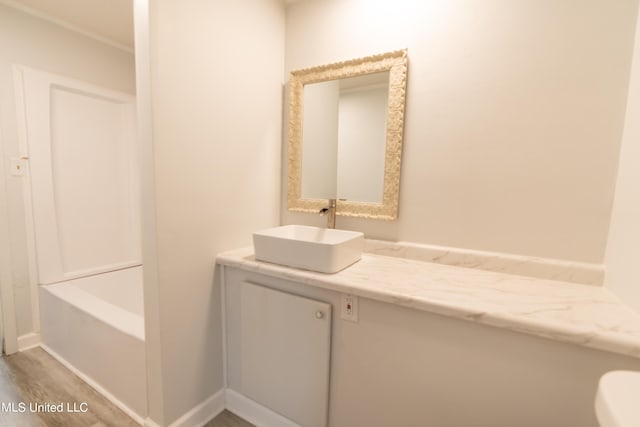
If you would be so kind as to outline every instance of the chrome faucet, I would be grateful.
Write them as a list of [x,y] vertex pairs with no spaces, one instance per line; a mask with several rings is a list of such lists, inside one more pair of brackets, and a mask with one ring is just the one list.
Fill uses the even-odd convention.
[[329,205],[326,207],[321,209],[319,212],[320,216],[328,215],[327,220],[327,228],[335,229],[336,219],[336,199],[329,199]]

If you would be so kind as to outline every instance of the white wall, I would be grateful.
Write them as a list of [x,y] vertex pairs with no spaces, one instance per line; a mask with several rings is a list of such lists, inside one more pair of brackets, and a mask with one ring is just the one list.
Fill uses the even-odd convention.
[[[636,13],[637,1],[575,0],[551,1],[466,0],[436,1],[311,0],[291,4],[287,10],[285,71],[408,47],[409,67],[403,163],[398,221],[390,222],[337,218],[338,227],[362,230],[370,237],[599,263],[603,261],[622,129]],[[307,214],[283,212],[283,223],[325,224],[323,219]]]
[[614,292],[630,306],[640,313],[640,269],[638,257],[640,253],[640,119],[640,51],[640,25],[636,30],[636,39],[633,60],[633,64],[628,96],[625,126],[620,154],[614,203],[605,258],[605,286],[609,288]]
[[146,237],[145,249],[151,237],[157,240],[157,286],[145,278],[145,302],[150,303],[149,294],[156,293],[155,306],[147,306],[158,319],[146,323],[148,333],[158,341],[147,351],[156,353],[153,363],[164,384],[162,392],[154,391],[150,398],[150,416],[157,423],[167,425],[220,390],[223,385],[221,339],[220,288],[214,281],[214,258],[219,252],[250,244],[252,231],[276,225],[279,217],[279,201],[282,94],[284,54],[284,7],[279,0],[218,2],[190,0],[180,2],[150,1],[150,46],[155,190],[143,187],[143,191],[155,191],[157,234]]
[[0,94],[0,145],[6,175],[0,177],[6,181],[6,200],[0,200],[0,203],[6,203],[9,223],[9,239],[12,269],[11,279],[13,283],[17,318],[17,332],[19,336],[34,332],[29,287],[27,250],[21,178],[9,176],[9,158],[19,156],[16,110],[13,83],[12,64],[20,64],[133,94],[135,90],[133,55],[96,41],[92,39],[0,4]]

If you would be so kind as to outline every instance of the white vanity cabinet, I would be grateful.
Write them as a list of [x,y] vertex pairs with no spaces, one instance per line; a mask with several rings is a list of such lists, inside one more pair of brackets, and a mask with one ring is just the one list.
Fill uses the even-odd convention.
[[274,424],[297,425],[308,427],[323,427],[327,425],[329,385],[332,306],[327,303],[276,290],[259,283],[259,279],[250,280],[236,275],[225,275],[226,338],[228,395],[239,397],[247,405],[266,408],[286,418],[280,419]]
[[[226,301],[228,389],[226,395],[227,409],[260,426],[327,425],[331,427],[513,426],[526,427],[553,426],[597,427],[593,404],[599,378],[610,370],[640,370],[640,317],[627,310],[602,288],[443,265],[365,253],[360,261],[335,274],[323,274],[256,261],[251,247],[218,255],[217,262],[222,271]],[[272,293],[277,300],[285,293],[301,296],[300,301],[322,301],[334,307],[331,335],[331,369],[321,361],[311,361],[314,356],[328,357],[327,350],[318,350],[320,332],[306,333],[315,318],[316,305],[308,318],[294,296],[275,305],[267,301]],[[319,385],[330,374],[328,419],[315,424],[293,417],[298,406],[326,414],[326,394]],[[283,416],[273,422],[261,414],[234,405],[237,394]],[[342,294],[357,297],[357,321],[349,321],[341,315]],[[255,301],[244,295],[243,281],[266,286]],[[265,311],[259,306],[280,307]],[[249,314],[258,316],[245,321]]]

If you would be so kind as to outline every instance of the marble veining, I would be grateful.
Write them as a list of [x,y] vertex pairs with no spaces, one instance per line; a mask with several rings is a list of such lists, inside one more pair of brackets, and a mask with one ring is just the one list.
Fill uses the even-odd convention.
[[329,290],[351,294],[447,316],[597,349],[640,358],[640,315],[628,308],[604,287],[594,286],[453,266],[402,258],[365,253],[360,261],[336,274],[326,274],[290,268],[255,260],[252,247],[219,254],[217,263]]
[[365,251],[369,253],[435,263],[504,273],[521,275],[538,278],[599,286],[603,284],[604,270],[602,264],[594,264],[525,256],[483,251],[428,245],[405,242],[393,242],[365,239]]

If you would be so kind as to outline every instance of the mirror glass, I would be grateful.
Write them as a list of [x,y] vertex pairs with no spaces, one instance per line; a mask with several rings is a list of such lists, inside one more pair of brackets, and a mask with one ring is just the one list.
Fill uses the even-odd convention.
[[397,211],[407,68],[407,51],[403,50],[291,72],[290,93],[288,208],[295,211],[316,212],[327,204],[327,199],[338,199],[336,214],[382,219],[396,219]]
[[302,150],[302,198],[338,199],[382,204],[383,194],[387,106],[389,83],[389,71],[367,75],[304,85],[304,110]]

